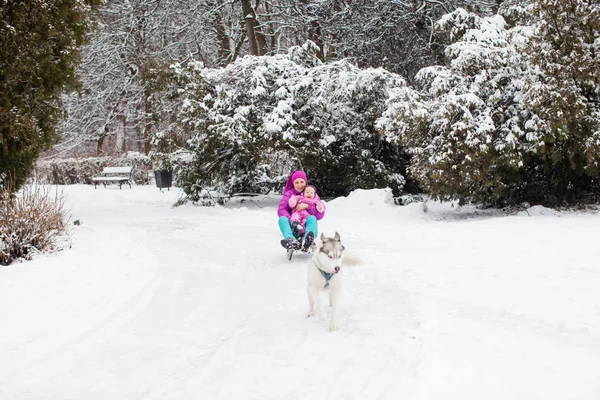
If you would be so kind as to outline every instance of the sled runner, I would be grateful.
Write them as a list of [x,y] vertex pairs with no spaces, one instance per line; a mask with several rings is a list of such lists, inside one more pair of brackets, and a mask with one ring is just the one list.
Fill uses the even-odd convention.
[[311,253],[314,246],[314,236],[312,232],[309,232],[304,239],[304,243],[299,242],[297,238],[289,239],[285,239],[281,241],[282,246],[286,248],[288,260],[292,259],[294,252],[299,251],[305,253]]
[[313,245],[311,245],[307,250],[301,249],[287,249],[287,259],[291,261],[295,252],[299,252],[303,253],[310,254],[312,253]]

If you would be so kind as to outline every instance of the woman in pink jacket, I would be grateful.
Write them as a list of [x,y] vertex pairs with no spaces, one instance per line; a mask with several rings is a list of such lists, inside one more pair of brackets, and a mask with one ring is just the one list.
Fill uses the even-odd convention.
[[[302,194],[307,184],[307,179],[304,171],[297,170],[292,173],[288,179],[281,199],[278,207],[279,227],[284,237],[280,244],[287,249],[300,249],[307,250],[312,244],[318,233],[318,226],[317,221],[323,218],[326,210],[318,211],[315,203],[311,204],[302,203],[295,206],[298,211],[305,210],[311,215],[305,220],[305,233],[297,239],[294,235],[291,225],[291,215],[294,210],[290,206],[289,201],[292,196],[298,196]],[[315,193],[315,199],[320,200],[318,196]]]

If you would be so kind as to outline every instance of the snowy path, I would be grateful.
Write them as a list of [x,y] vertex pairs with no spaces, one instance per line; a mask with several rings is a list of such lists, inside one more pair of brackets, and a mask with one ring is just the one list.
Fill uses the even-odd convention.
[[76,186],[65,188],[73,216],[84,223],[75,230],[73,248],[59,254],[0,269],[0,399],[450,399],[600,399],[600,273],[597,237],[600,215],[470,217],[443,204],[425,215],[417,204],[401,208],[384,205],[379,190],[332,202],[320,228],[329,234],[338,229],[349,252],[360,257],[363,265],[345,268],[340,332],[330,333],[325,322],[306,318],[305,255],[288,262],[278,243],[274,203],[267,200],[237,208],[170,207],[176,195],[144,186],[120,191]]

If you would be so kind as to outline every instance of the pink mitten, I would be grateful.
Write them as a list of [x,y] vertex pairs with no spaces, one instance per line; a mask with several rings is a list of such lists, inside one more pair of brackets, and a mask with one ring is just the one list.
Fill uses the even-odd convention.
[[296,205],[297,204],[297,200],[296,196],[291,196],[288,202],[289,206],[289,207],[293,209]]
[[316,205],[316,208],[318,212],[323,212],[325,207],[324,208],[324,204],[322,202],[318,202]]

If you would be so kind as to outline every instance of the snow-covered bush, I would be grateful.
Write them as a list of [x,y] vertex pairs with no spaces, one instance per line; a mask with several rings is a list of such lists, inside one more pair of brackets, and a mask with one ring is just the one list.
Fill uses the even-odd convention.
[[0,192],[0,264],[7,265],[19,258],[28,259],[37,252],[46,251],[56,250],[59,239],[66,234],[67,213],[64,207],[64,196],[58,192],[53,193],[48,189],[33,189],[28,187],[15,194],[11,194],[10,190],[6,188]]
[[149,180],[149,174],[153,169],[152,162],[150,157],[139,153],[130,153],[124,157],[103,157],[73,158],[41,160],[36,164],[35,172],[38,183],[45,184],[92,184],[92,176],[98,176],[104,167],[133,166],[133,179],[136,184],[147,184]]
[[504,0],[500,5],[497,13],[503,17],[508,27],[513,27],[519,25],[523,26],[532,25],[535,21],[533,13],[533,7],[536,0]]
[[173,69],[177,82],[177,91],[181,104],[177,118],[193,136],[189,143],[190,148],[195,154],[195,162],[187,167],[183,185],[189,196],[209,188],[227,194],[238,192],[262,192],[279,189],[292,168],[303,168],[323,196],[345,194],[357,187],[367,188],[391,186],[398,192],[404,184],[398,146],[382,140],[375,130],[374,123],[383,110],[390,89],[406,85],[401,77],[381,69],[361,70],[345,60],[323,65],[316,57],[314,44],[309,42],[303,46],[291,48],[286,55],[255,57],[247,56],[221,69],[205,69],[201,63],[193,62],[184,67],[176,65]]
[[527,108],[540,117],[527,123],[533,125],[538,148],[535,158],[539,159],[535,185],[537,190],[549,192],[558,199],[576,199],[587,192],[598,188],[598,179],[600,156],[600,3],[595,0],[538,0],[533,10],[537,20],[530,42],[524,47],[532,63],[540,72],[536,79],[526,82],[526,91],[523,101]]
[[470,200],[478,202],[496,202],[509,196],[514,187],[512,179],[523,165],[523,155],[531,145],[521,139],[526,135],[525,122],[531,117],[519,101],[519,96],[527,70],[526,63],[511,43],[520,34],[504,29],[504,20],[499,16],[483,18],[459,9],[439,20],[437,28],[453,43],[446,48],[447,66],[435,66],[422,69],[416,76],[417,85],[415,89],[403,88],[395,91],[382,118],[378,122],[378,126],[385,131],[389,140],[396,141],[410,149],[412,156],[411,171],[424,188],[435,198]]
[[[507,30],[502,15],[482,18],[459,8],[438,21],[437,28],[451,43],[445,50],[447,65],[424,68],[416,76],[417,85],[415,89],[401,88],[394,90],[378,126],[390,140],[406,147],[413,156],[410,170],[426,191],[436,198],[499,204],[521,201],[537,203],[553,203],[569,199],[576,189],[590,189],[589,185],[577,181],[575,177],[587,174],[587,182],[591,181],[599,153],[591,151],[597,144],[597,127],[598,115],[589,110],[579,115],[588,127],[579,125],[570,132],[570,147],[562,146],[563,153],[558,157],[549,157],[548,148],[554,149],[561,139],[553,132],[551,115],[542,105],[550,108],[557,107],[565,114],[565,101],[575,101],[567,96],[563,98],[546,87],[546,99],[536,88],[548,80],[548,73],[535,64],[535,57],[529,57],[524,49],[536,36],[536,27],[517,25]],[[521,19],[526,20],[523,14],[531,9],[521,9]],[[563,162],[571,157],[572,163]],[[544,100],[536,104],[535,99]]]

